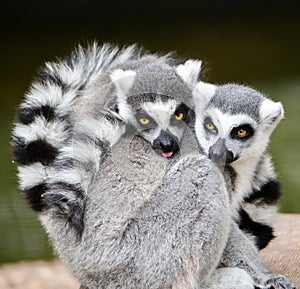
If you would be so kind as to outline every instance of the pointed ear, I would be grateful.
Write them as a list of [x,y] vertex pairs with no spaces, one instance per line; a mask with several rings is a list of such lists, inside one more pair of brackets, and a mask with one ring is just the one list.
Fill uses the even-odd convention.
[[127,94],[130,89],[132,86],[136,76],[136,72],[132,70],[126,70],[126,71],[119,69],[117,69],[111,73],[110,77],[115,86],[116,86],[117,92],[118,101],[121,102],[127,99]]
[[126,71],[119,69],[118,69],[111,73],[110,77],[116,88],[116,92],[118,105],[119,114],[123,120],[127,122],[130,118],[132,114],[131,111],[130,107],[127,102],[128,93],[134,82],[136,76],[136,72],[132,70],[126,70]]
[[284,116],[284,112],[283,105],[279,102],[275,102],[269,99],[265,99],[262,103],[260,110],[260,117],[262,121],[267,127],[272,126],[273,130],[278,124]]
[[193,91],[193,97],[195,108],[196,113],[202,113],[209,103],[211,99],[215,94],[217,87],[216,85],[211,84],[200,81],[195,87]]
[[185,82],[189,84],[196,85],[198,81],[199,76],[201,69],[202,62],[198,60],[188,60],[183,64],[179,65],[176,69],[177,73]]

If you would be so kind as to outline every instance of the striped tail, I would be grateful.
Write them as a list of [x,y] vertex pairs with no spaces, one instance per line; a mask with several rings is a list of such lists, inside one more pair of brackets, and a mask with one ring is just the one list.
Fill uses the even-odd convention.
[[[13,134],[12,142],[14,159],[18,166],[20,187],[30,206],[37,212],[44,212],[50,210],[54,210],[57,216],[65,218],[69,224],[77,230],[79,234],[83,231],[84,207],[88,184],[92,170],[99,165],[99,158],[104,151],[104,147],[109,147],[120,137],[123,130],[123,124],[115,113],[103,110],[96,118],[76,121],[76,130],[74,120],[70,119],[70,114],[76,102],[84,90],[99,74],[139,56],[140,52],[134,45],[121,50],[108,44],[99,47],[95,44],[85,49],[79,47],[65,60],[55,63],[47,63],[41,71],[29,90],[19,108]],[[88,152],[92,137],[94,151],[98,154],[98,158],[91,158]],[[78,133],[82,127],[86,127],[84,132]],[[107,136],[107,129],[112,131],[111,135]],[[90,130],[95,129],[97,124],[97,133]],[[90,162],[90,166],[86,166],[86,161]]]

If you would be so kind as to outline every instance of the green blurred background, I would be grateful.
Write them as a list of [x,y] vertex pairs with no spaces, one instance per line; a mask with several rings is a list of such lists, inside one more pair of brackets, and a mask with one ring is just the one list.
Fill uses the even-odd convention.
[[11,126],[18,105],[40,66],[46,61],[50,61],[68,54],[76,44],[96,40],[100,42],[111,42],[122,45],[136,42],[154,52],[176,51],[179,56],[200,58],[205,61],[205,80],[217,83],[236,82],[250,85],[262,91],[275,100],[280,100],[284,104],[286,116],[272,137],[270,149],[280,179],[283,183],[284,195],[280,203],[280,212],[293,213],[300,213],[300,155],[299,151],[300,129],[300,68],[299,48],[300,40],[300,25],[299,10],[295,2],[253,1],[158,1],[114,1],[108,2],[88,0],[17,1],[11,0],[2,0],[0,5],[1,43],[0,49],[1,85],[0,129],[0,263],[39,258],[51,258],[52,254],[45,235],[35,215],[27,206],[21,197],[17,188],[16,170],[11,162],[10,143]]

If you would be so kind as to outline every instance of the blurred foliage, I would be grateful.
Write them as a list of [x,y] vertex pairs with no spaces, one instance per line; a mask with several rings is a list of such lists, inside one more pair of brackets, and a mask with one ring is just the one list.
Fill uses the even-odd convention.
[[300,197],[298,191],[300,184],[299,123],[300,107],[300,68],[299,47],[300,23],[297,6],[291,1],[280,3],[265,1],[185,1],[179,5],[175,2],[154,0],[144,4],[140,1],[112,1],[104,5],[102,1],[84,0],[23,1],[7,0],[0,3],[1,18],[0,74],[2,94],[0,108],[0,232],[0,262],[10,262],[22,259],[50,258],[52,254],[45,235],[35,215],[27,206],[18,191],[15,166],[11,163],[10,142],[11,127],[17,107],[35,75],[38,68],[46,61],[56,60],[56,57],[65,57],[78,42],[82,44],[96,40],[100,43],[111,42],[122,45],[135,42],[154,52],[163,52],[174,51],[182,58],[199,58],[205,61],[205,73],[202,77],[206,80],[217,83],[236,82],[250,85],[264,92],[273,99],[283,101],[286,113],[286,117],[275,132],[272,138],[270,149],[280,179],[283,183],[284,194],[280,203],[282,212],[300,213]]

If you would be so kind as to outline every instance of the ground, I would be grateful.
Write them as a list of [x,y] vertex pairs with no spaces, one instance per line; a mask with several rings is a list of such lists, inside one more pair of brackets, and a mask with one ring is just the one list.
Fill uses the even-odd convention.
[[[0,289],[79,289],[80,286],[78,282],[71,274],[68,269],[56,260],[48,262],[43,261],[25,262],[14,264],[3,265],[0,269]],[[270,271],[282,274],[286,276],[300,288],[300,215],[280,214],[276,222],[275,233],[276,237],[267,248],[262,251],[262,255]]]

